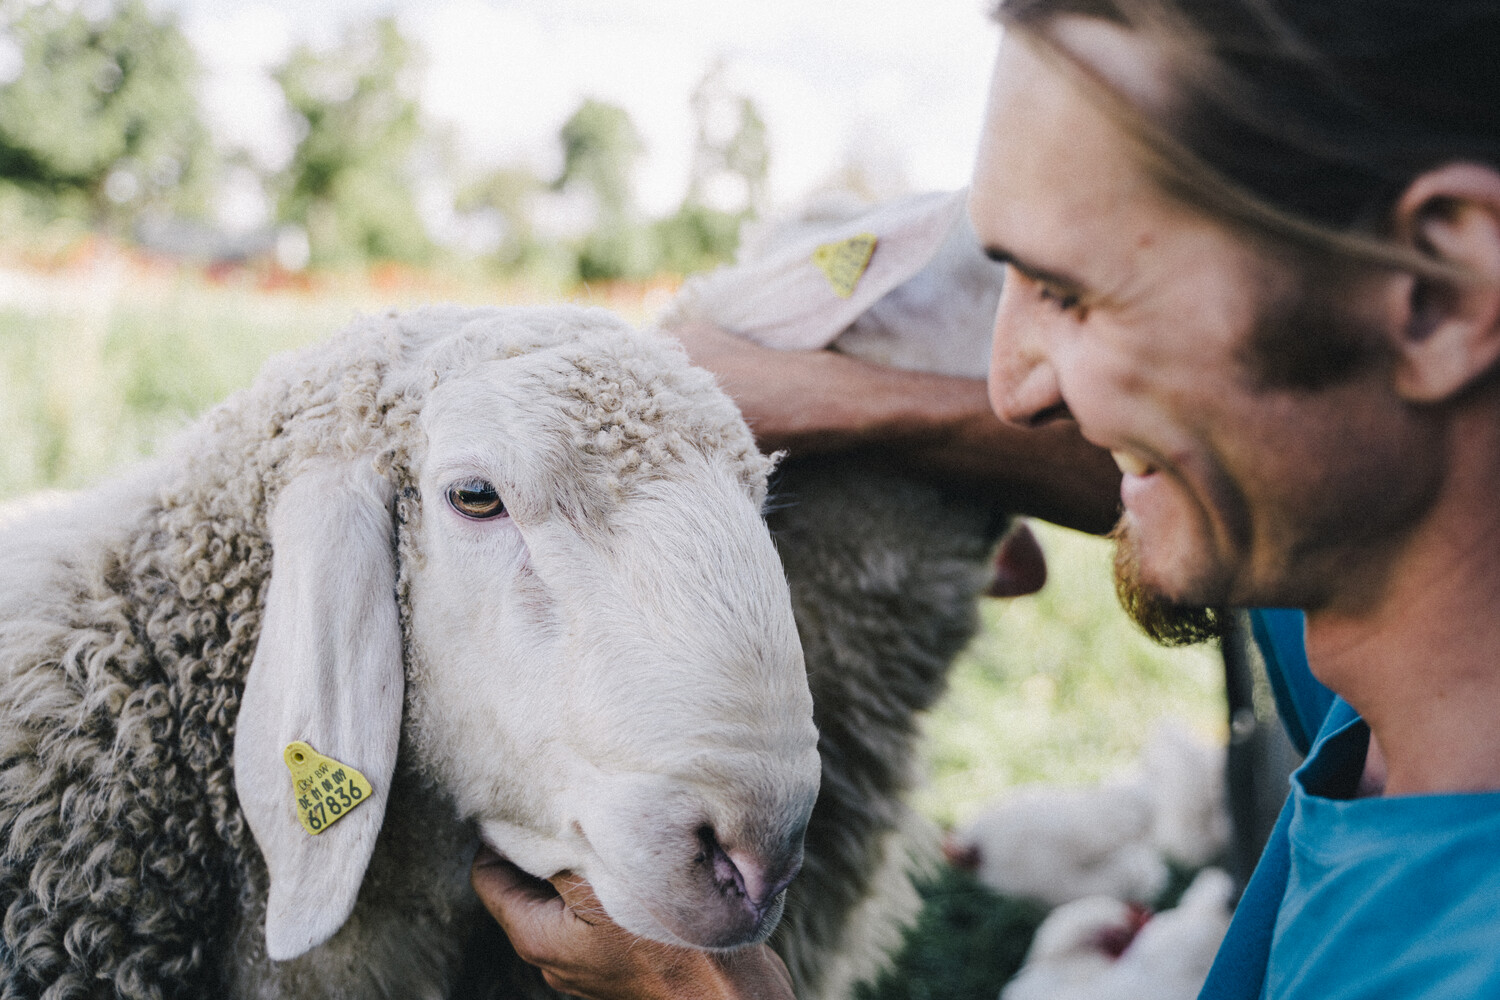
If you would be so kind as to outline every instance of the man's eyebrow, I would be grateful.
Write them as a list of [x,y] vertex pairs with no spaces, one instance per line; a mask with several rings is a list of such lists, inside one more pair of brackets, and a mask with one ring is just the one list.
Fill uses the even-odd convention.
[[1065,289],[1071,291],[1081,291],[1084,284],[1073,277],[1030,264],[1016,257],[1012,252],[998,246],[986,246],[983,251],[990,260],[1013,268],[1031,281]]

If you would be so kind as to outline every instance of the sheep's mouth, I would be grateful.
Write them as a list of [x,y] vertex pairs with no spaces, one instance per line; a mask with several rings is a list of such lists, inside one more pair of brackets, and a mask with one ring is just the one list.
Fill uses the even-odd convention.
[[1099,932],[1096,944],[1099,950],[1113,959],[1118,959],[1127,951],[1139,933],[1152,918],[1153,913],[1150,909],[1137,904],[1130,904],[1127,923],[1122,926],[1109,927]]

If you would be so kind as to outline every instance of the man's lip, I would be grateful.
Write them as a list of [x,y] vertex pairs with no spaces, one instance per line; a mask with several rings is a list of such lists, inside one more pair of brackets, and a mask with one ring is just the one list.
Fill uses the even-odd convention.
[[1128,476],[1146,476],[1155,471],[1155,467],[1138,456],[1126,451],[1112,450],[1111,454],[1122,473]]

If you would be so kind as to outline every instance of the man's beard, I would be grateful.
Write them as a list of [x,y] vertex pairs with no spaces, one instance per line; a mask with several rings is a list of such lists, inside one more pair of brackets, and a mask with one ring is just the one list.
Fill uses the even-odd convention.
[[1218,640],[1222,636],[1221,609],[1175,602],[1145,584],[1140,577],[1140,567],[1135,540],[1123,518],[1109,536],[1115,544],[1114,579],[1117,596],[1128,616],[1152,639],[1160,645],[1171,647],[1186,646]]

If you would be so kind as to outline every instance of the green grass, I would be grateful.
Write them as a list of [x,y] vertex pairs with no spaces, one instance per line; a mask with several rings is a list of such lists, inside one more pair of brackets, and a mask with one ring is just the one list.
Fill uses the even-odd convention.
[[[268,356],[327,334],[354,312],[348,304],[326,305],[189,284],[155,289],[152,294],[82,288],[77,298],[25,303],[0,303],[0,441],[0,500],[45,487],[78,488],[152,451],[158,441],[215,402],[249,382]],[[102,304],[89,298],[94,293],[107,298]]]
[[1222,661],[1215,650],[1203,648],[1167,650],[1154,645],[1127,620],[1115,600],[1111,578],[1111,546],[1106,541],[1043,523],[1034,526],[1048,558],[1049,584],[1034,596],[984,602],[984,629],[956,664],[948,694],[927,722],[928,784],[918,799],[923,812],[947,826],[963,822],[1008,787],[1034,783],[1057,785],[1092,783],[1131,764],[1158,718],[1179,717],[1208,739],[1222,739],[1224,721]]

